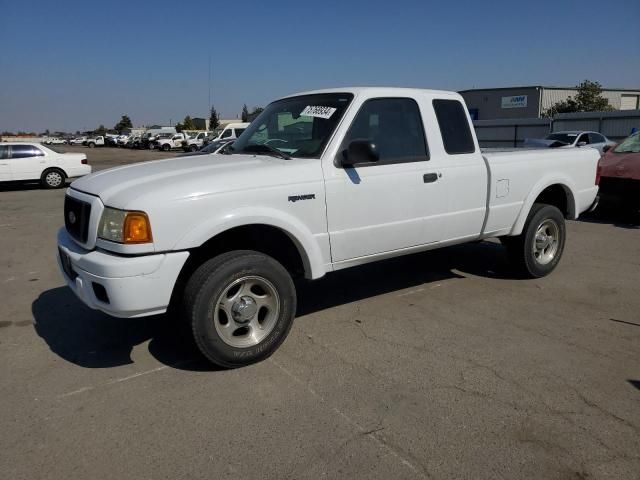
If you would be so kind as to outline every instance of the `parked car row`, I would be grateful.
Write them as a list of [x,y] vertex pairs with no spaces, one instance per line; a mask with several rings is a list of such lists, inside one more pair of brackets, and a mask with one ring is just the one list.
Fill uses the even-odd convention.
[[83,145],[90,148],[106,146],[141,149],[156,149],[164,151],[177,150],[182,150],[186,152],[196,152],[213,141],[222,140],[233,140],[239,137],[244,130],[248,127],[249,123],[241,122],[227,124],[221,129],[215,131],[177,132],[176,127],[161,127],[149,129],[144,134],[123,134],[117,135],[113,134],[97,135],[88,137],[82,136],[66,140],[55,137],[47,138],[44,143],[49,144],[58,144]]

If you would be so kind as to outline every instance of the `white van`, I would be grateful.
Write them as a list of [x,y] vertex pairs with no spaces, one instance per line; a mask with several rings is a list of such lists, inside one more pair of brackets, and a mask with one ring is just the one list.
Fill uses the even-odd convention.
[[215,140],[226,139],[233,139],[238,138],[241,134],[251,123],[245,122],[240,123],[230,123],[225,126],[223,130],[219,131],[218,135],[211,139],[211,141]]

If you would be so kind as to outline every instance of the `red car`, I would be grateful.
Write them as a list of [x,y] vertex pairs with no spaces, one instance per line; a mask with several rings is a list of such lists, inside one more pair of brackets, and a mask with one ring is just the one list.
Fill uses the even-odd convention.
[[624,206],[636,211],[640,208],[640,132],[636,132],[625,139],[621,143],[605,152],[599,163],[600,179],[600,196],[602,200],[621,200]]

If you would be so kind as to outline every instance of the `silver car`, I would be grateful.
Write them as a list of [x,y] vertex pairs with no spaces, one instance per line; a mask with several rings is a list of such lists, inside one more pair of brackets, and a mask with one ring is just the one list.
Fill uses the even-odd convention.
[[598,149],[602,155],[605,146],[613,147],[617,142],[613,142],[603,135],[597,132],[589,131],[563,131],[561,132],[555,132],[550,134],[545,137],[545,140],[563,143],[561,148],[570,147],[580,147],[587,146]]

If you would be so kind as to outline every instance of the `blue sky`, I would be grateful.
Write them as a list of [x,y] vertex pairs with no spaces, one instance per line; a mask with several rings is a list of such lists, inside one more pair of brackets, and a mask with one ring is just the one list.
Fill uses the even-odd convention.
[[128,114],[136,125],[175,122],[187,115],[206,116],[208,107],[208,57],[212,55],[212,101],[224,118],[236,118],[244,102],[251,107],[263,105],[284,94],[316,88],[352,85],[409,86],[455,90],[479,87],[526,85],[574,85],[587,78],[609,87],[640,87],[640,4],[637,0],[516,2],[512,1],[333,1],[261,1],[117,2],[0,0],[0,130],[80,130],[114,125],[122,114]]

